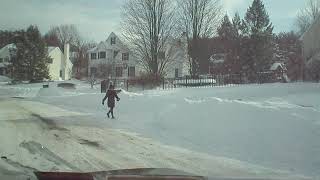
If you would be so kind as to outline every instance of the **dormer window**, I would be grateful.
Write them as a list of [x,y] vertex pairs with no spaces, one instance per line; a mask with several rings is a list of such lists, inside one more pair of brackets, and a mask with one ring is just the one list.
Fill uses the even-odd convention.
[[111,37],[111,45],[116,44],[116,37]]

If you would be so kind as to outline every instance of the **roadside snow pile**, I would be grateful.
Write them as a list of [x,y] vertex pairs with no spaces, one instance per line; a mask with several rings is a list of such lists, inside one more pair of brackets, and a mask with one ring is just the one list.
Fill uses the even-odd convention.
[[140,93],[129,92],[123,89],[121,89],[121,93],[122,93],[130,97],[140,96],[144,96],[142,95],[144,94]]
[[5,76],[1,76],[0,74],[0,82],[7,82],[11,81],[11,79]]
[[210,97],[206,98],[184,98],[185,101],[189,104],[195,104],[208,103],[212,101],[216,101],[220,103],[236,103],[244,105],[248,105],[257,108],[272,109],[276,110],[287,109],[310,109],[319,112],[318,110],[311,106],[307,106],[303,105],[295,104],[290,103],[280,98],[273,98],[262,101],[245,101],[241,99],[236,99],[232,100],[228,99],[224,99],[217,97]]

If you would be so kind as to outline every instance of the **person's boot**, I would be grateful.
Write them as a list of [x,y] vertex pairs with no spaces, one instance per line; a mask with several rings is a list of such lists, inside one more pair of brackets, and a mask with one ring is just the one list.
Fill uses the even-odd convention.
[[112,119],[115,119],[115,116],[114,118],[113,111],[112,113],[111,111]]
[[110,118],[110,114],[109,113],[111,112],[108,112],[107,115],[108,118]]

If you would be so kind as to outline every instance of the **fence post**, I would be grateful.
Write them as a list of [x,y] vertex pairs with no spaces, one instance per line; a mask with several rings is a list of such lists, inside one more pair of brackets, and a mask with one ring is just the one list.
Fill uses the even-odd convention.
[[188,80],[187,79],[188,77],[186,75],[185,82],[185,86],[187,89],[188,85]]
[[127,78],[126,82],[127,92],[129,89],[129,83]]
[[211,83],[212,83],[211,85],[213,88],[214,84],[214,79],[212,74],[211,76]]
[[163,91],[165,88],[165,79],[163,77],[162,81]]

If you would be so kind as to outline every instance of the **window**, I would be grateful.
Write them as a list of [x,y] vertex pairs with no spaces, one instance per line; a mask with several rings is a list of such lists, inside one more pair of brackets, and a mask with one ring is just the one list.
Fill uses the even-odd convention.
[[122,60],[124,61],[128,61],[129,59],[129,53],[122,53]]
[[99,52],[99,59],[105,59],[106,57],[106,52]]
[[60,76],[62,79],[62,70],[60,70]]
[[116,67],[116,77],[122,77],[123,72],[123,68],[121,67]]
[[179,76],[179,69],[176,68],[175,71],[175,78],[178,78]]
[[111,45],[116,44],[116,37],[111,37]]
[[129,77],[135,77],[135,67],[133,66],[131,67],[129,67],[128,74]]
[[52,64],[53,63],[53,59],[51,58],[49,58],[48,61],[49,64]]
[[3,61],[3,58],[0,58],[0,63],[4,62]]
[[91,53],[91,59],[97,59],[97,54],[95,53]]
[[5,57],[4,60],[4,62],[9,62],[9,57]]

